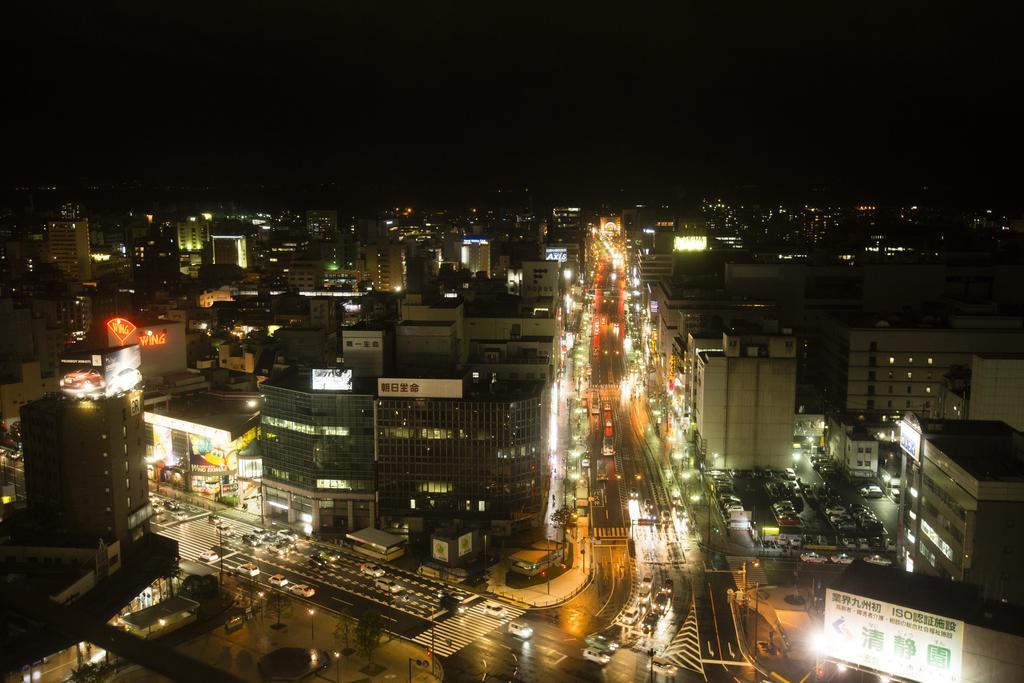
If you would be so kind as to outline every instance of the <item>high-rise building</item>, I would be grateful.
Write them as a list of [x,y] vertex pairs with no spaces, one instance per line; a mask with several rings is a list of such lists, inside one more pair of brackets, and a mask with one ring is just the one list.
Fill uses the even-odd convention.
[[311,239],[318,240],[333,240],[337,234],[338,222],[338,214],[336,210],[306,210],[306,226]]
[[364,261],[362,270],[367,278],[371,281],[374,290],[383,291],[402,291],[404,285],[405,263],[403,245],[382,240],[378,240],[364,245]]
[[235,265],[245,270],[248,266],[246,237],[242,235],[212,235],[212,263]]
[[147,292],[171,286],[180,281],[179,259],[177,246],[172,239],[157,235],[136,240],[133,248],[132,261],[133,282],[136,289]]
[[791,464],[792,442],[796,388],[796,341],[793,335],[741,335],[725,332],[722,339],[722,350],[704,350],[696,355],[694,421],[697,428],[698,450],[708,468],[750,469],[755,466],[783,468]]
[[89,280],[92,276],[92,267],[88,219],[76,219],[70,220],[62,219],[47,223],[47,247],[50,258],[66,277],[78,281]]
[[179,250],[183,252],[201,252],[210,238],[210,220],[206,218],[209,214],[199,217],[191,216],[185,221],[178,221],[177,226],[177,238]]
[[579,207],[556,207],[552,209],[552,216],[551,223],[548,235],[550,240],[563,240],[567,241],[578,240],[582,230],[581,212]]
[[473,273],[483,272],[490,273],[490,245],[487,239],[478,237],[467,237],[462,240],[461,252],[461,256],[460,260],[463,267]]
[[148,531],[148,520],[152,513],[146,478],[142,393],[138,387],[138,347],[125,347],[121,349],[99,351],[63,361],[66,371],[61,379],[64,396],[50,396],[23,406],[21,413],[27,499],[31,511],[69,532],[107,541],[120,541],[122,549],[139,539]]
[[263,403],[261,414],[263,468],[263,501],[265,514],[273,519],[303,524],[318,534],[337,535],[375,525],[377,513],[374,466],[374,430],[375,408],[372,390],[359,385],[353,389],[350,371],[333,368],[321,368],[304,371],[293,371],[260,384]]

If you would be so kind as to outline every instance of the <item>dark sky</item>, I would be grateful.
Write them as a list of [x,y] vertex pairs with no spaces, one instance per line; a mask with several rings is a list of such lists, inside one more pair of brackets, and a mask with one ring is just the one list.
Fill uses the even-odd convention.
[[9,22],[2,50],[5,78],[3,180],[11,183],[64,183],[138,179],[148,183],[311,186],[329,182],[345,195],[451,197],[527,185],[541,196],[590,199],[616,191],[667,197],[738,188],[823,188],[847,194],[900,193],[927,185],[964,201],[1018,201],[1024,146],[1019,19],[1006,9],[944,8],[934,3],[707,3],[713,10],[638,11],[632,3],[540,3],[536,5],[432,2],[206,3],[194,10],[172,2],[164,10],[136,1],[112,11],[86,2],[52,9],[37,4]]

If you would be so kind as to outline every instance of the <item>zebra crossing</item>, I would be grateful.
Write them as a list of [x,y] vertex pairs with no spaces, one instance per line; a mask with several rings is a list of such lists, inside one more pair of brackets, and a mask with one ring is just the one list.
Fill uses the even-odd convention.
[[700,645],[695,603],[691,601],[691,606],[684,623],[661,656],[677,666],[697,673],[706,677],[704,673]]
[[202,520],[190,520],[175,524],[163,526],[157,525],[156,533],[175,539],[179,546],[179,556],[183,559],[202,563],[198,558],[199,554],[214,548],[222,555],[226,561],[239,552],[231,548],[229,544],[232,538],[236,540],[241,534],[250,533],[257,528],[250,525],[232,520],[234,538],[224,537],[222,546],[220,535],[214,525],[205,521],[205,513]]
[[437,655],[446,657],[452,655],[483,636],[515,619],[524,613],[524,609],[503,604],[504,616],[499,618],[486,613],[483,608],[489,601],[483,600],[471,605],[465,613],[455,615],[433,624],[433,640],[430,627],[411,639],[428,649],[433,648]]
[[756,560],[748,557],[727,556],[727,562],[737,588],[741,588],[744,580],[743,571],[744,561],[746,564],[746,584],[749,588],[755,584],[762,585],[768,585],[768,579],[762,562]]
[[624,539],[629,537],[629,530],[625,527],[610,527],[606,528],[596,527],[591,528],[593,538],[622,538]]

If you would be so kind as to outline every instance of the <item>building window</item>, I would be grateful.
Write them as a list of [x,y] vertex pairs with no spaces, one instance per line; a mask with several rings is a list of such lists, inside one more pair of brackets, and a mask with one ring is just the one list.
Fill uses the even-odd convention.
[[867,387],[867,391],[868,395],[874,395],[875,391],[875,386],[873,385],[868,385]]
[[930,386],[926,386],[925,388],[925,392],[929,394],[932,392],[932,388]]
[[933,359],[932,357],[928,357],[927,359],[927,363],[928,365],[932,365],[933,363]]
[[912,372],[908,371],[907,374],[907,379],[912,379]]
[[875,371],[869,371],[868,374],[868,379],[872,381],[876,380],[876,375]]
[[909,394],[913,393],[912,392],[912,387],[911,385],[907,385],[906,389],[906,393]]
[[876,365],[876,358],[875,356],[871,356],[868,358],[868,362],[869,366],[873,366],[872,367]]
[[866,405],[867,409],[873,409],[874,407],[874,400],[871,399],[867,400]]
[[877,341],[870,341],[869,344],[869,350],[872,351],[876,351],[878,350],[877,345]]
[[890,365],[894,365],[895,361],[895,358],[891,356],[889,358],[889,363]]
[[416,499],[410,499],[409,506],[410,504],[410,509],[416,509]]
[[887,408],[891,408],[893,407],[892,402],[893,401],[889,400],[887,402]]
[[913,362],[913,357],[908,357],[908,364],[912,364]]

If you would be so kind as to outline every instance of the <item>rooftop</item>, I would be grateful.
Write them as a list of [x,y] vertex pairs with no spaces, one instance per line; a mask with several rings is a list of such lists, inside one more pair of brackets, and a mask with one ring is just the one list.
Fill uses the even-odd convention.
[[1021,449],[1024,444],[1019,433],[1002,421],[918,419],[922,435],[932,446],[943,453],[977,480],[1024,480],[1024,463],[1021,459]]
[[984,603],[979,599],[977,586],[904,571],[896,566],[884,567],[865,562],[858,559],[848,566],[831,587],[838,590],[963,621],[973,625],[1017,635],[1024,635],[1024,621],[1021,609],[1003,604]]
[[237,438],[258,424],[260,409],[259,399],[251,395],[237,397],[224,394],[201,393],[187,396],[175,396],[162,408],[150,412],[229,432],[233,438]]
[[994,329],[1018,331],[1024,328],[1024,319],[1015,315],[968,315],[960,314],[905,312],[884,315],[857,311],[834,311],[827,315],[849,328],[898,329],[935,329],[982,330],[990,331]]

